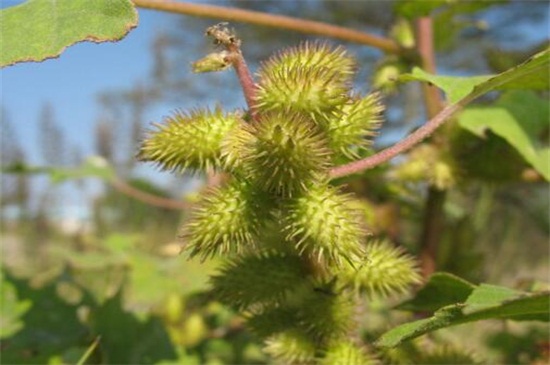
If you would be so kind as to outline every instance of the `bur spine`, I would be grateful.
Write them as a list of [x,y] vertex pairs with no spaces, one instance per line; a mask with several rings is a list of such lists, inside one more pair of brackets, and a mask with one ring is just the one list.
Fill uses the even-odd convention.
[[307,116],[290,111],[283,112],[271,112],[261,116],[259,122],[254,124],[255,139],[250,139],[245,143],[242,163],[248,179],[256,182],[257,186],[266,191],[283,196],[289,197],[306,190],[308,185],[327,175],[330,162],[330,152],[323,134]]
[[309,188],[308,192],[289,201],[286,206],[286,215],[284,219],[285,225],[284,230],[287,235],[287,240],[294,242],[299,252],[309,255],[319,262],[325,262],[340,264],[344,261],[361,261],[364,257],[362,243],[366,233],[361,221],[361,213],[353,202],[350,195],[340,193],[337,189],[326,183],[321,183]]
[[235,113],[224,114],[218,107],[214,112],[207,109],[193,111],[189,113],[178,111],[171,116],[164,119],[163,123],[154,125],[154,128],[150,130],[141,145],[138,155],[139,160],[153,162],[162,169],[181,173],[185,171],[198,172],[221,167],[220,155],[222,142],[228,133],[240,123],[240,113]]
[[343,265],[339,276],[342,282],[353,287],[356,292],[360,293],[364,293],[370,296],[380,296],[382,297],[402,293],[412,285],[420,283],[421,279],[416,261],[401,249],[393,246],[387,241],[373,241],[365,247],[365,257],[368,259],[359,266],[353,266],[349,264]]
[[319,114],[333,110],[347,101],[350,88],[351,80],[355,67],[355,61],[341,48],[332,49],[325,44],[317,43],[303,43],[299,46],[282,52],[273,57],[263,64],[258,74],[259,80],[256,102],[258,110],[265,111],[282,109],[290,107],[295,110],[310,115]]
[[221,188],[215,188],[205,193],[197,206],[192,212],[191,217],[181,230],[179,237],[184,242],[185,248],[193,256],[198,255],[203,259],[217,255],[225,255],[233,253],[241,253],[252,249],[260,232],[263,219],[261,206],[254,193],[246,183],[235,181]]
[[306,279],[307,273],[298,255],[278,254],[277,252],[259,255],[254,254],[240,257],[230,261],[223,266],[220,272],[211,279],[214,291],[222,302],[243,310],[253,305],[278,304],[283,302],[292,289]]

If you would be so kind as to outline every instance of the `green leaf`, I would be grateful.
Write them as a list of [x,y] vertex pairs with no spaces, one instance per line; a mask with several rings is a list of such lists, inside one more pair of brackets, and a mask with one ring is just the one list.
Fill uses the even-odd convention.
[[443,90],[446,94],[448,99],[451,103],[455,103],[473,91],[475,86],[480,84],[488,80],[493,76],[487,75],[468,77],[441,76],[431,74],[415,66],[411,74],[400,75],[399,80],[404,81],[424,81],[432,84]]
[[0,13],[0,46],[2,50],[0,58],[0,66],[5,67],[19,62],[40,61],[50,58],[58,57],[66,47],[78,42],[87,41],[100,42],[120,40],[133,28],[137,25],[138,15],[131,1],[127,0],[30,0],[22,4],[4,9]]
[[94,311],[93,331],[97,335],[101,335],[100,349],[102,353],[101,357],[104,363],[117,364],[152,364],[162,361],[177,359],[177,355],[164,326],[159,318],[151,317],[141,321],[133,314],[124,310],[122,304],[122,293],[120,292]]
[[504,94],[494,105],[490,106],[471,107],[465,110],[459,117],[459,125],[478,136],[484,139],[488,130],[501,137],[517,150],[523,158],[548,180],[550,180],[550,147],[542,146],[539,140],[548,124],[550,116],[550,109],[547,101],[542,99],[532,92],[524,92],[516,91]]
[[550,292],[527,293],[519,292],[507,288],[483,284],[474,289],[465,302],[460,302],[443,307],[436,311],[432,317],[404,324],[392,329],[381,336],[377,342],[377,346],[387,348],[396,346],[406,341],[435,330],[464,323],[480,320],[492,319],[533,320],[550,321]]
[[395,3],[394,10],[397,14],[410,19],[423,16],[427,16],[431,14],[431,12],[447,3],[447,0],[441,0],[421,1],[414,0],[410,1],[400,1]]
[[400,76],[400,81],[423,81],[431,83],[443,90],[447,95],[449,102],[455,103],[464,98],[468,97],[472,100],[488,92],[495,90],[529,89],[534,90],[546,90],[550,89],[550,49],[545,50],[545,51],[538,53],[519,65],[497,75],[487,75],[468,77],[458,77],[434,75],[426,72],[419,68],[414,68],[412,73]]
[[[16,278],[4,272],[6,280],[12,284],[16,291],[18,299],[33,304],[20,318],[23,323],[23,327],[11,337],[4,339],[9,346],[2,350],[2,363],[9,364],[47,364],[50,357],[55,356],[69,348],[79,344],[82,339],[86,338],[88,330],[80,321],[77,314],[77,307],[69,304],[58,296],[55,282],[41,287],[30,286],[30,282]],[[90,305],[87,301],[83,304]]]
[[476,286],[454,275],[447,273],[434,273],[424,287],[418,291],[414,298],[402,303],[395,308],[398,309],[419,312],[433,312],[442,307],[459,302],[464,302]]
[[475,86],[474,93],[476,97],[493,90],[511,90],[518,89],[541,90],[550,90],[550,48],[536,54],[521,64],[495,76],[485,82]]
[[24,324],[20,318],[28,311],[32,304],[30,300],[21,300],[19,299],[14,285],[7,280],[5,280],[3,271],[0,271],[1,281],[0,292],[2,300],[2,304],[0,307],[0,339],[4,339],[13,335],[23,328]]
[[455,15],[462,13],[470,13],[478,11],[490,6],[506,2],[506,0],[476,1],[432,0],[425,0],[421,1],[415,0],[410,0],[406,1],[397,1],[394,7],[394,11],[399,15],[411,19],[419,17],[432,15],[436,16],[439,14],[433,14],[437,8],[438,13],[448,13]]

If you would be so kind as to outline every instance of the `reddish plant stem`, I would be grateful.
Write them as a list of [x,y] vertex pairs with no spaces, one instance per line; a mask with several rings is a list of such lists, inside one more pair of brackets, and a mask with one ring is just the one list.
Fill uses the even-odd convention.
[[331,178],[336,178],[360,172],[374,167],[388,161],[394,157],[408,150],[429,136],[440,126],[454,114],[473,99],[472,97],[467,97],[455,104],[449,105],[434,117],[404,139],[394,145],[383,150],[367,158],[344,165],[333,168],[330,173]]
[[239,46],[235,44],[227,47],[231,54],[232,60],[232,64],[236,72],[238,78],[245,97],[246,102],[248,106],[251,117],[255,120],[257,120],[257,114],[255,106],[255,99],[257,86],[243,56]]
[[[429,17],[422,17],[417,20],[417,49],[421,58],[422,68],[429,73],[436,74],[435,53],[433,42],[433,32],[432,19]],[[434,86],[427,83],[423,83],[424,100],[427,114],[429,118],[433,118],[443,107],[443,100],[440,91]]]
[[141,201],[150,205],[157,206],[163,208],[177,210],[182,210],[187,209],[191,206],[188,203],[181,201],[157,196],[140,190],[134,187],[122,180],[117,178],[115,178],[109,181],[112,186],[118,191],[133,198]]
[[334,38],[375,47],[385,52],[398,54],[404,51],[397,43],[390,39],[329,24],[286,16],[270,14],[260,12],[228,7],[180,2],[165,0],[133,0],[134,4],[139,7],[174,13],[184,14],[210,18],[221,19],[228,21],[236,21],[246,23],[296,31],[308,34],[312,34]]
[[[422,230],[419,239],[421,270],[424,278],[428,278],[437,268],[436,261],[439,243],[441,239],[445,222],[444,209],[444,205],[446,197],[446,191],[430,186],[428,189],[424,211],[424,216],[422,226]],[[423,68],[427,71],[436,74],[435,55],[433,44],[433,37],[432,20],[428,17],[424,17],[417,20],[417,37],[418,51],[421,57]],[[442,108],[443,103],[440,92],[434,87],[428,84],[423,84],[423,89],[426,111],[428,116],[436,115],[438,111]]]
[[[431,274],[437,270],[437,258],[438,248],[443,234],[445,222],[444,206],[446,198],[446,190],[441,190],[434,186],[429,186],[427,194],[421,232],[418,244],[420,251],[420,255],[419,253],[422,276],[427,279]],[[416,28],[417,30],[417,50],[420,55],[423,69],[433,74],[437,73],[436,68],[434,44],[433,43],[433,23],[431,17],[422,17],[417,20]],[[436,115],[443,107],[443,103],[441,92],[432,85],[426,83],[423,84],[424,102],[427,114],[430,118]]]

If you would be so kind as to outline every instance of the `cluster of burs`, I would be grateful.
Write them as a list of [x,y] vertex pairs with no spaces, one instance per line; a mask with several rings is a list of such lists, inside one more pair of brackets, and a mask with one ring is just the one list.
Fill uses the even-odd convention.
[[213,291],[221,301],[242,311],[251,330],[265,340],[265,350],[281,363],[366,364],[376,361],[369,350],[364,348],[357,333],[357,301],[365,296],[390,294],[404,290],[418,279],[414,260],[386,242],[367,240],[363,204],[330,183],[329,170],[336,162],[356,158],[365,152],[380,122],[383,109],[376,94],[362,96],[354,94],[350,88],[357,64],[344,50],[317,43],[304,43],[297,47],[280,52],[263,64],[259,72],[255,100],[255,113],[196,110],[189,113],[177,112],[153,128],[143,142],[139,155],[142,160],[152,161],[162,168],[178,172],[218,172],[225,176],[221,185],[204,192],[181,231],[186,251],[202,258],[218,256],[226,260],[218,274],[212,278]]

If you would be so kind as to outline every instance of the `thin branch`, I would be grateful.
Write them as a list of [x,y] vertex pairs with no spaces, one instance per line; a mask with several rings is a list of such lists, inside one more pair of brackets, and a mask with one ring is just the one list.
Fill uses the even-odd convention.
[[430,277],[432,273],[437,270],[437,257],[439,244],[443,233],[445,222],[445,211],[444,207],[447,195],[447,190],[441,190],[434,186],[429,186],[428,193],[425,201],[424,214],[422,225],[422,230],[420,234],[418,244],[421,273],[424,278]]
[[438,114],[404,139],[392,146],[381,151],[370,157],[337,167],[332,169],[330,174],[331,178],[336,178],[360,172],[374,167],[388,161],[394,157],[408,150],[429,136],[440,126],[459,110],[475,98],[471,95],[456,103],[445,108]]
[[182,210],[187,209],[191,206],[187,202],[161,197],[148,193],[147,193],[132,186],[126,182],[117,178],[115,178],[109,181],[112,186],[118,191],[124,194],[141,201],[150,205],[157,206],[163,208],[177,210]]
[[[420,252],[421,271],[424,278],[428,278],[437,268],[436,257],[443,232],[445,223],[445,215],[444,206],[446,198],[446,190],[441,190],[434,186],[429,186],[427,194],[422,225],[422,229],[419,239],[418,245]],[[433,23],[431,17],[419,17],[416,22],[417,49],[421,59],[423,69],[433,74],[436,74],[436,67],[435,52],[433,40]],[[442,97],[441,92],[432,85],[426,83],[422,85],[427,116],[430,118],[434,117],[443,107],[444,103]],[[444,138],[434,138],[434,143],[446,143]]]
[[[423,69],[429,73],[436,74],[435,52],[433,42],[433,27],[431,17],[422,17],[417,20],[416,29],[417,27],[417,47]],[[442,108],[444,104],[441,93],[435,86],[427,83],[423,83],[422,86],[424,93],[424,98],[427,114],[429,118],[434,117]]]
[[246,102],[248,106],[251,117],[255,120],[257,120],[256,106],[256,94],[257,86],[242,54],[240,47],[237,44],[228,46],[228,50],[232,52],[232,63],[235,70],[245,97]]
[[136,6],[144,8],[209,18],[220,19],[228,21],[234,21],[295,31],[308,34],[313,34],[371,46],[379,49],[385,52],[398,54],[404,51],[397,43],[390,39],[321,22],[307,20],[286,16],[270,14],[262,12],[226,7],[210,5],[189,3],[166,0],[132,0]]

